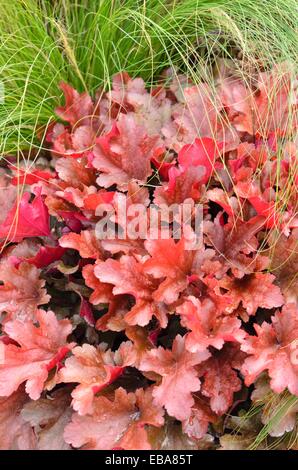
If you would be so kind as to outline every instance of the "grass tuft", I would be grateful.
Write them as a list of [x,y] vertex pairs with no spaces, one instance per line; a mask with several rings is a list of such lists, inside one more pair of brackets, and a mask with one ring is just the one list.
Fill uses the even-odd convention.
[[[265,0],[261,2],[257,0],[92,0],[0,0],[0,76],[5,94],[4,103],[0,105],[0,155],[26,150],[26,156],[40,146],[36,134],[37,129],[48,124],[53,117],[53,111],[61,95],[58,85],[62,79],[81,91],[85,89],[92,93],[100,87],[108,88],[112,74],[125,69],[133,76],[142,76],[150,86],[164,68],[172,66],[189,75],[194,82],[204,79],[209,81],[208,69],[217,55],[234,59],[236,48],[249,66],[256,67],[269,65],[286,59],[297,63],[297,15],[292,13],[297,10],[296,0]],[[249,68],[243,72],[249,78]]]

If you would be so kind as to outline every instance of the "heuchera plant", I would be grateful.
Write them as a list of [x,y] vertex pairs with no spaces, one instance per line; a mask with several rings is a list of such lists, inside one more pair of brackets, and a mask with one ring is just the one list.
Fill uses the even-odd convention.
[[[206,83],[192,84],[186,77],[167,74],[167,80],[149,91],[141,78],[132,79],[125,73],[115,75],[110,92],[99,91],[95,99],[62,83],[66,103],[55,110],[60,121],[51,123],[46,134],[47,151],[33,161],[18,165],[12,157],[1,171],[1,192],[0,236],[2,249],[0,264],[0,300],[1,322],[0,351],[0,441],[2,449],[201,449],[215,446],[214,436],[225,416],[250,399],[251,387],[260,377],[277,394],[287,390],[298,397],[298,369],[297,242],[298,238],[297,195],[297,96],[294,81],[284,64],[256,75],[250,86],[228,69],[217,78],[215,92]],[[203,243],[195,250],[186,249],[185,239],[134,238],[99,239],[95,226],[103,215],[96,211],[100,204],[115,205],[122,198],[129,204],[155,205],[193,203],[203,206]],[[121,229],[121,219],[116,214],[116,223]],[[291,181],[291,194],[284,191]]]

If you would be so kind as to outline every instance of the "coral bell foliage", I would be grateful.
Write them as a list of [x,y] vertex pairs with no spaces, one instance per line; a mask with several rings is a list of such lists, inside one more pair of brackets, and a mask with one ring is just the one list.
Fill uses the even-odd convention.
[[[4,449],[204,449],[219,446],[216,436],[222,435],[221,447],[232,448],[226,414],[235,415],[265,389],[269,393],[298,395],[298,366],[297,241],[298,237],[297,196],[297,103],[296,84],[287,65],[283,64],[256,74],[249,84],[227,67],[221,67],[213,90],[206,82],[195,85],[183,76],[174,76],[168,70],[156,88],[147,89],[142,79],[123,73],[114,76],[111,91],[98,93],[94,98],[63,83],[64,103],[56,109],[57,120],[49,125],[46,138],[48,150],[25,166],[12,157],[1,171],[1,199],[0,232],[2,252],[0,263],[0,307],[1,311],[0,362],[0,443]],[[189,203],[203,207],[202,243],[194,249],[188,249],[185,238],[135,237],[99,238],[96,228],[103,215],[97,208],[103,203],[116,208],[119,200],[145,207]],[[276,429],[271,436],[279,436],[295,427],[296,406]],[[122,219],[115,208],[115,224],[121,230]],[[292,192],[286,193],[290,180]],[[170,234],[174,225],[170,219]]]

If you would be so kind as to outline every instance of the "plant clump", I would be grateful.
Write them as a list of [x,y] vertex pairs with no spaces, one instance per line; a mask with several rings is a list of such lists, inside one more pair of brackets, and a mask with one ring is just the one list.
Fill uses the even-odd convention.
[[[270,444],[284,435],[289,442],[297,426],[298,368],[298,314],[296,266],[298,231],[297,204],[297,90],[291,67],[284,63],[262,72],[256,70],[249,84],[227,62],[219,61],[214,78],[214,87],[203,81],[195,84],[187,77],[166,69],[156,87],[148,89],[141,78],[133,79],[125,72],[115,75],[110,91],[101,90],[92,97],[86,92],[80,93],[66,83],[61,84],[65,99],[64,104],[56,108],[57,120],[51,122],[45,132],[47,149],[33,160],[20,163],[13,157],[8,157],[1,172],[1,210],[0,231],[2,251],[0,262],[1,361],[0,366],[0,440],[2,448],[35,449],[200,449],[262,447],[265,440],[256,437],[274,414],[276,425],[268,427]],[[199,205],[203,214],[201,242],[189,250],[187,234],[195,232],[193,211],[185,233],[175,238],[175,219],[168,220],[169,238],[162,237],[162,226],[153,239],[147,230],[137,237],[122,224],[133,221],[133,209],[137,203],[147,214],[151,207]],[[262,403],[265,395],[288,397],[286,417],[276,419],[275,404],[240,422],[252,403]],[[99,236],[98,225],[103,222],[104,213],[97,209],[103,205],[113,209],[113,224],[119,237]],[[125,219],[118,209],[124,205]]]

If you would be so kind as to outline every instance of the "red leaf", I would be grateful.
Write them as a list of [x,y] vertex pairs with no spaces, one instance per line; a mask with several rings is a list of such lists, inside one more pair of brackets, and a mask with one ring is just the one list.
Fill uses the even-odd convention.
[[263,257],[257,253],[254,259],[247,255],[257,250],[258,242],[255,236],[263,227],[265,222],[265,217],[257,216],[247,222],[243,221],[238,217],[235,221],[230,221],[226,224],[221,224],[221,214],[219,213],[213,222],[208,221],[204,221],[203,227],[208,243],[212,245],[220,257],[221,261],[227,266],[227,270],[231,268],[234,276],[241,277],[245,274],[250,274],[257,270],[260,265],[262,271],[268,262],[268,258]]
[[82,124],[92,116],[93,112],[93,104],[91,99],[89,95],[85,92],[80,94],[73,88],[69,85],[61,81],[60,87],[63,91],[65,98],[65,106],[61,106],[56,108],[56,114],[62,119],[68,122],[72,125],[74,125],[78,123]]
[[151,175],[152,171],[150,163],[154,147],[157,141],[157,137],[148,137],[143,127],[136,123],[135,116],[131,115],[120,115],[118,120],[111,131],[107,135],[97,138],[97,144],[93,151],[94,157],[92,165],[103,173],[98,177],[97,182],[100,186],[109,187],[115,184],[121,189],[127,189],[128,184],[132,179],[143,183]]
[[6,237],[11,242],[19,242],[25,238],[30,237],[46,236],[50,235],[49,218],[47,209],[40,195],[36,195],[31,203],[29,201],[30,197],[30,193],[24,193],[21,200],[16,202],[0,226],[0,237]]
[[131,306],[131,304],[129,296],[123,295],[119,295],[110,300],[107,313],[101,316],[97,321],[95,326],[97,330],[104,331],[115,331],[119,332],[127,328],[127,324],[124,319]]
[[201,178],[200,183],[203,184],[207,183],[214,170],[215,161],[219,155],[221,150],[223,146],[221,143],[217,144],[213,139],[205,137],[206,138],[196,138],[193,144],[189,144],[184,146],[179,152],[178,157],[178,161],[182,168],[187,168],[191,166],[200,166],[205,169],[204,176]]
[[154,202],[158,205],[165,204],[170,205],[175,203],[178,204],[182,203],[186,200],[192,199],[195,201],[199,200],[201,193],[200,187],[205,173],[204,167],[200,166],[196,167],[192,166],[185,168],[172,166],[174,167],[169,169],[168,176],[169,181],[156,188],[154,192]]
[[84,221],[84,216],[77,212],[73,211],[57,210],[57,215],[62,218],[69,229],[74,232],[80,232],[83,228],[82,221]]
[[32,264],[38,268],[43,268],[48,266],[52,263],[61,259],[61,258],[65,252],[65,249],[59,246],[40,246],[39,250],[38,251],[33,257],[27,258],[26,257],[26,262],[30,264]]
[[267,137],[271,132],[275,132],[280,135],[283,136],[286,131],[290,132],[293,129],[297,128],[297,113],[295,107],[294,95],[295,77],[287,63],[282,63],[273,67],[270,71],[260,73],[258,79],[258,92],[255,99],[257,111],[257,134],[263,136]]
[[96,193],[92,194],[89,195],[84,198],[84,206],[87,210],[91,210],[95,212],[97,208],[100,204],[112,204],[115,193],[114,191],[109,191],[101,190]]
[[259,73],[256,92],[247,87],[239,80],[235,80],[235,77],[227,79],[222,83],[221,90],[221,97],[227,111],[229,118],[239,132],[246,132],[252,135],[268,137],[273,132],[283,135],[285,131],[297,127],[297,118],[295,115],[295,108],[291,102],[291,98],[294,81],[294,77],[286,64],[281,64],[274,67],[271,71]]
[[86,300],[81,296],[81,303],[79,315],[91,326],[93,326],[95,325],[95,321],[92,309],[89,302]]
[[250,203],[254,208],[256,212],[259,216],[265,216],[266,220],[265,224],[266,228],[271,228],[278,225],[278,215],[275,200],[266,200],[265,194],[263,194],[256,184],[251,181],[247,182],[240,182],[236,185],[235,190],[236,194],[241,197],[247,198]]
[[52,173],[48,171],[35,169],[37,170],[35,170],[30,171],[29,169],[18,168],[20,169],[16,169],[17,175],[12,178],[11,180],[11,184],[14,185],[32,185],[41,181],[46,182],[50,179],[55,178],[56,174],[57,173]]
[[151,161],[157,170],[159,174],[163,180],[168,181],[169,177],[169,170],[176,165],[176,161],[172,161],[168,162],[167,160],[166,149],[163,147],[159,147],[154,150],[154,154],[152,158],[151,157]]
[[139,77],[132,80],[126,72],[122,72],[113,76],[112,90],[106,94],[111,106],[110,114],[113,118],[117,118],[121,114],[133,114],[138,122],[141,122],[149,136],[153,135],[160,134],[162,129],[171,119],[171,103],[166,96],[165,90],[161,88],[153,90],[146,89],[144,80]]

